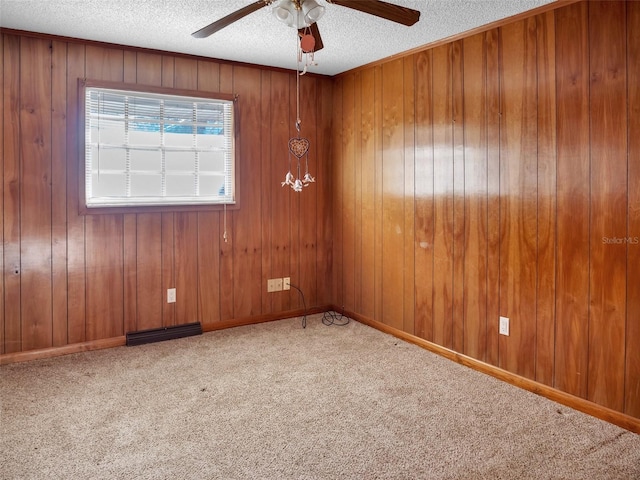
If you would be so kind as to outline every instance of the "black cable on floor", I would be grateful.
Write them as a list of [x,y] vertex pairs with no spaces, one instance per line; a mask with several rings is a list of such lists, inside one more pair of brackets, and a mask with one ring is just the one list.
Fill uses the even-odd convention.
[[350,319],[342,314],[334,311],[328,311],[323,314],[322,323],[325,325],[329,326],[333,325],[338,326],[344,326],[349,323]]
[[[328,311],[323,314],[322,323],[327,326],[346,326],[350,321],[349,317],[345,316],[341,313],[333,311]],[[307,310],[305,298],[303,293],[300,288],[293,284],[289,283],[290,287],[294,288],[299,292],[302,299],[304,311],[302,322],[303,329],[306,328],[307,320]]]
[[304,312],[302,322],[302,327],[306,329],[307,318],[306,313],[307,315],[307,309],[304,295],[301,289],[294,285],[290,283],[289,282],[290,287],[295,288],[300,294],[302,299],[304,310]]

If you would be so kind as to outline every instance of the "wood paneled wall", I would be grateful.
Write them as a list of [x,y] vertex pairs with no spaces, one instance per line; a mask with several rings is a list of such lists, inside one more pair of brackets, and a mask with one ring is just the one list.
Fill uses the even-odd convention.
[[[121,336],[130,331],[201,321],[204,325],[222,321],[241,320],[302,309],[301,298],[296,290],[266,294],[266,279],[286,276],[305,293],[307,307],[330,305],[331,299],[332,206],[330,149],[332,90],[331,79],[308,75],[301,79],[301,103],[302,133],[311,140],[310,167],[318,182],[299,194],[280,186],[288,169],[288,140],[295,132],[295,73],[206,60],[4,31],[1,36],[0,50],[2,106],[0,207],[2,211],[2,258],[0,354],[66,345]],[[238,94],[240,139],[238,144],[240,208],[226,211],[227,242],[223,241],[225,214],[218,211],[78,215],[79,133],[83,125],[78,113],[78,77]],[[166,289],[177,288],[177,303],[166,304]]]
[[[279,314],[302,306],[296,292],[266,294],[266,278],[288,276],[304,290],[308,306],[334,305],[597,404],[640,418],[640,40],[640,2],[581,2],[330,79],[303,77],[303,132],[311,141],[312,170],[319,182],[299,195],[280,187],[287,163],[287,141],[293,133],[295,76],[281,71],[123,48],[4,32],[0,37],[2,112],[0,123],[2,265],[0,353],[18,352],[122,336],[125,332],[201,320],[205,324]],[[229,242],[221,240],[225,222],[222,212],[78,215],[78,77],[240,94],[240,209],[226,213]],[[510,337],[498,335],[498,316],[511,318]],[[176,286],[178,302],[166,304],[165,291]]]
[[[580,2],[443,45],[344,74],[336,78],[334,97],[334,296],[338,306],[516,374],[635,417],[640,417],[640,42],[640,2]],[[510,336],[498,335],[498,316],[510,317]]]

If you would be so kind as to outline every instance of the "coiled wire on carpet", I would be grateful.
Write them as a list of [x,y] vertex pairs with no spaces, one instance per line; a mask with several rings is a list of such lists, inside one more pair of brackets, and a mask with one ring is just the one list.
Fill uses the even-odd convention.
[[334,311],[328,311],[323,314],[322,323],[325,325],[329,326],[333,325],[338,326],[344,326],[349,323],[350,319],[342,314]]
[[[350,319],[342,314],[334,311],[328,311],[323,314],[322,323],[327,326],[335,325],[336,326],[344,326],[349,323]],[[289,282],[290,287],[296,289],[300,294],[303,304],[304,312],[302,320],[302,327],[306,329],[307,319],[307,310],[305,298],[303,293],[301,289],[295,285]]]

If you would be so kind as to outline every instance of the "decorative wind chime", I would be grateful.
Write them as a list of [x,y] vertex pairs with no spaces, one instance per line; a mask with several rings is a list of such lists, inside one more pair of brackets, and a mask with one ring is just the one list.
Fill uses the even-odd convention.
[[[296,81],[296,120],[295,125],[297,136],[290,139],[288,143],[289,151],[289,169],[281,186],[289,185],[295,192],[300,192],[306,187],[315,182],[315,178],[309,173],[308,154],[310,144],[309,140],[300,136],[301,130],[300,107],[300,77],[306,73],[309,66],[317,65],[314,60],[315,39],[307,26],[302,33],[298,33],[296,41],[296,56],[297,60]],[[301,176],[303,157],[304,158],[305,175]],[[300,68],[304,56],[304,66],[302,72]],[[296,177],[292,172],[295,166]]]

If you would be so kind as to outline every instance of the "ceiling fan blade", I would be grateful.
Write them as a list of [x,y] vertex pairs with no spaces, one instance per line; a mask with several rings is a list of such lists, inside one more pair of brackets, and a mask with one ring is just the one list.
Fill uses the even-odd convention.
[[312,23],[309,27],[305,27],[297,30],[302,35],[306,34],[310,34],[313,36],[315,41],[314,52],[320,51],[323,47],[323,43],[317,23]]
[[420,12],[409,8],[377,0],[327,0],[329,3],[342,6],[353,9],[389,20],[398,23],[408,26],[414,25],[420,19]]
[[258,10],[262,7],[271,3],[274,0],[259,0],[230,14],[212,23],[193,33],[192,36],[196,38],[205,38],[250,14]]

